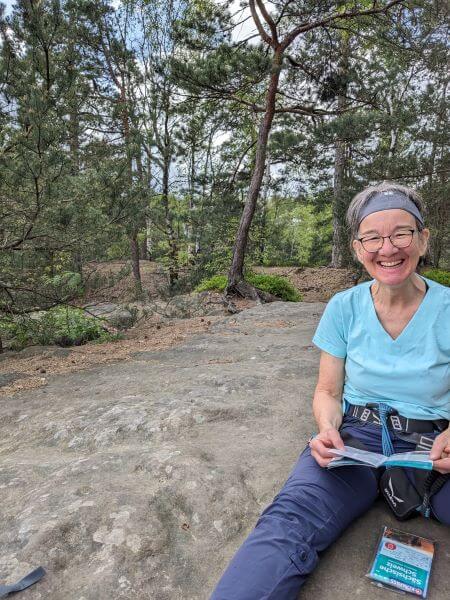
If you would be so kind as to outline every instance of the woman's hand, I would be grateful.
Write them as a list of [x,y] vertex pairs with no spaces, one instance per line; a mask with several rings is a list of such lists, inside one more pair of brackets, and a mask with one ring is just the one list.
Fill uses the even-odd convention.
[[430,459],[433,460],[433,469],[443,474],[450,473],[450,427],[448,429],[439,434],[435,439],[430,454]]
[[326,467],[333,458],[338,458],[337,455],[331,453],[327,450],[330,448],[344,449],[344,444],[338,430],[332,427],[323,430],[312,439],[309,443],[311,450],[311,454],[321,467]]

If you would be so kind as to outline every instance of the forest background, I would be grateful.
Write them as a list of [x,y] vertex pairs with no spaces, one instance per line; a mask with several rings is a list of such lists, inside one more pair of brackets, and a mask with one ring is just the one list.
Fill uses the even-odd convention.
[[66,303],[84,294],[87,264],[120,259],[130,261],[136,299],[145,296],[141,280],[141,261],[154,260],[166,271],[170,294],[193,290],[203,279],[228,272],[228,292],[251,296],[255,289],[244,282],[246,270],[253,265],[352,266],[344,217],[350,198],[368,184],[388,179],[418,188],[424,198],[432,242],[426,264],[435,268],[449,268],[448,239],[447,48],[445,3],[437,1],[331,1],[95,0],[19,0],[0,7],[0,315],[5,329],[18,317]]

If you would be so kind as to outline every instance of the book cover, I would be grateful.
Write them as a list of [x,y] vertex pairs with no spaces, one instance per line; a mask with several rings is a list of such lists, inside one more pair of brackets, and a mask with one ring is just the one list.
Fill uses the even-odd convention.
[[418,597],[426,598],[428,589],[431,570],[435,549],[435,543],[428,539],[395,529],[384,527],[379,539],[375,556],[367,576],[375,582],[380,582],[382,586],[412,594]]

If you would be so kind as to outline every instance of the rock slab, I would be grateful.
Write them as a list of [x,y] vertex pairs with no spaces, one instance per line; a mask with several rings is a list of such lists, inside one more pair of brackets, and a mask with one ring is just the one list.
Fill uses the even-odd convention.
[[[48,572],[44,580],[20,594],[23,600],[105,600],[109,599],[206,600],[227,563],[284,482],[314,429],[310,405],[317,375],[319,354],[310,341],[324,305],[276,303],[259,306],[218,321],[208,333],[191,338],[182,346],[165,351],[139,353],[130,361],[51,378],[47,387],[0,399],[0,581],[10,583],[41,564]],[[365,575],[382,525],[386,524],[439,540],[429,600],[447,599],[450,586],[450,528],[420,518],[404,524],[396,523],[380,500],[327,551],[301,593],[300,598],[345,600],[359,596],[372,600],[386,598],[388,593],[371,586]]]

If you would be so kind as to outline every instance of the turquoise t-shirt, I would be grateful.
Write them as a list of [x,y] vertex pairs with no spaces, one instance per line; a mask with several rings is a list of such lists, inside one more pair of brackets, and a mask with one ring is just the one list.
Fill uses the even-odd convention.
[[424,277],[428,290],[413,317],[395,340],[386,332],[377,316],[370,290],[373,280],[336,294],[327,304],[313,339],[314,344],[331,355],[345,359],[345,377],[343,398],[352,404],[363,405],[369,402],[385,402],[406,418],[421,419],[450,418],[450,289]]

